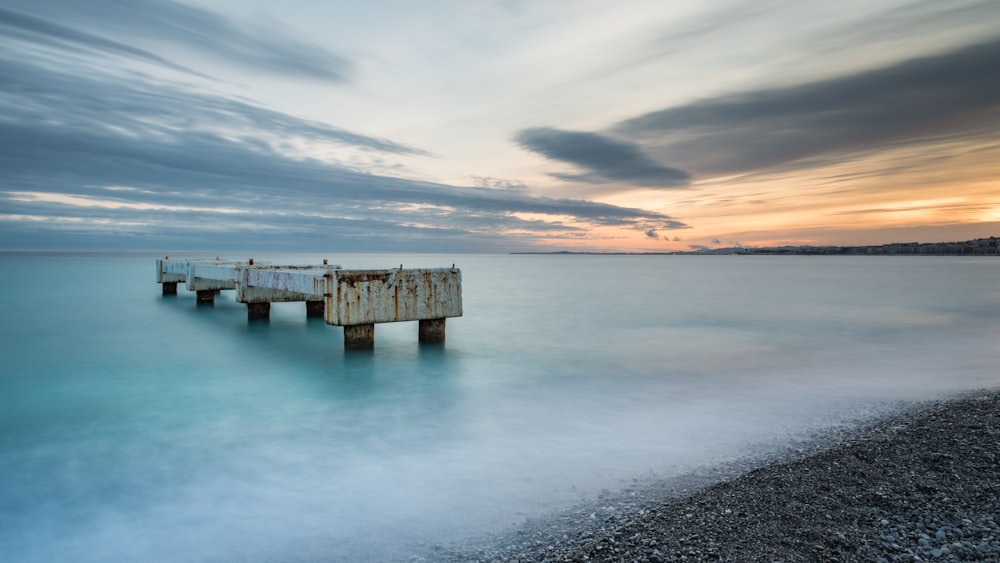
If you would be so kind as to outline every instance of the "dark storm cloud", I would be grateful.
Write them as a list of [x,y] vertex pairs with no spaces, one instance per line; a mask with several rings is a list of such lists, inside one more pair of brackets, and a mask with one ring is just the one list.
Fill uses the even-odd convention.
[[88,47],[114,50],[124,53],[141,50],[128,47],[122,48],[112,41],[104,41],[98,36],[104,33],[141,40],[151,39],[198,50],[205,54],[252,70],[331,81],[343,81],[349,76],[352,66],[349,61],[318,46],[292,37],[274,24],[256,29],[241,25],[218,14],[177,2],[160,0],[90,0],[83,2],[72,0],[7,0],[6,7],[20,13],[22,30],[27,26],[35,32],[65,41],[74,41]]
[[732,94],[653,112],[620,123],[609,132],[637,143],[649,152],[698,174],[733,173],[788,163],[799,159],[860,150],[965,130],[992,135],[1000,112],[1000,41],[993,41],[935,56],[914,59],[879,69],[801,85]]
[[681,170],[660,164],[647,156],[638,145],[596,133],[568,131],[550,128],[533,128],[519,132],[515,139],[521,147],[540,154],[550,159],[569,163],[587,171],[581,174],[551,174],[556,177],[565,180],[595,183],[622,182],[640,186],[671,187],[687,184],[689,174]]

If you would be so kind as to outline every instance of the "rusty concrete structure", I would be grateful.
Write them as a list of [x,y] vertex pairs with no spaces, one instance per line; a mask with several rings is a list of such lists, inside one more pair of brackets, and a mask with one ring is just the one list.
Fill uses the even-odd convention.
[[305,302],[307,317],[324,319],[327,324],[344,327],[344,346],[350,349],[369,349],[374,347],[374,324],[391,322],[419,321],[418,338],[421,343],[443,343],[445,339],[445,318],[462,316],[461,270],[454,268],[434,268],[367,270],[347,270],[327,264],[312,266],[284,266],[261,263],[220,260],[172,260],[168,257],[157,261],[157,282],[161,284],[163,295],[177,295],[177,283],[185,283],[188,290],[196,292],[198,304],[213,304],[215,294],[222,290],[236,290],[236,302],[247,304],[248,321],[265,320],[270,317],[270,304],[276,302]]

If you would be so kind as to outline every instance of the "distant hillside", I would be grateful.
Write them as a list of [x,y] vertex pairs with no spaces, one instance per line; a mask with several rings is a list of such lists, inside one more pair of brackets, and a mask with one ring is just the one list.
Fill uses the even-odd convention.
[[856,246],[801,246],[755,247],[744,246],[665,252],[577,252],[569,251],[545,252],[516,252],[511,254],[588,255],[728,255],[736,254],[741,255],[964,255],[968,256],[981,255],[1000,256],[1000,238],[990,237],[958,242],[918,243],[894,243],[882,245]]
[[808,255],[998,255],[998,245],[1000,241],[997,237],[991,237],[958,242],[918,243],[894,243],[882,245],[856,246],[793,246],[771,247],[737,247],[691,251],[684,254],[785,254]]

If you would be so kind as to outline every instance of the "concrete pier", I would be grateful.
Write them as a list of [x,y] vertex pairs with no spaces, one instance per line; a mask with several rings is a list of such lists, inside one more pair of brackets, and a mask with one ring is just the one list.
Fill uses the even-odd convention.
[[[236,281],[236,301],[248,305],[248,320],[264,320],[269,317],[270,303],[287,302],[305,302],[307,318],[322,318],[325,307],[324,296],[310,292],[288,291],[272,285],[258,285],[250,282],[248,278],[248,272],[252,270],[269,272],[292,271],[311,273],[315,275],[324,275],[329,271],[340,268],[340,266],[324,264],[323,266],[281,266],[257,263],[249,266],[241,270]],[[268,308],[258,307],[251,313],[251,306],[257,304],[268,304]]]
[[156,281],[162,285],[162,295],[177,295],[177,283],[186,281],[187,269],[187,264],[186,262],[181,266],[174,268],[174,264],[169,262],[169,256],[163,260],[157,260]]
[[363,324],[357,325],[344,326],[344,345],[346,349],[357,350],[374,349],[374,324]]
[[269,320],[270,314],[271,304],[267,302],[261,303],[247,303],[248,321]]
[[445,331],[446,319],[443,318],[439,319],[428,319],[419,321],[418,334],[418,342],[426,344],[440,344],[445,342]]
[[306,314],[307,318],[317,318],[321,319],[324,318],[325,302],[321,300],[319,301],[306,301]]
[[276,302],[305,302],[307,318],[323,318],[328,325],[344,326],[344,347],[351,349],[370,349],[374,347],[375,324],[418,320],[419,342],[424,343],[444,343],[446,318],[462,316],[461,273],[458,268],[362,270],[346,270],[326,262],[317,266],[278,266],[253,261],[241,262],[222,260],[172,261],[166,258],[157,262],[157,282],[162,283],[165,296],[180,282],[184,282],[188,290],[197,293],[199,303],[212,303],[217,291],[235,289],[236,301],[247,305],[247,321],[268,320],[270,315],[270,304]]

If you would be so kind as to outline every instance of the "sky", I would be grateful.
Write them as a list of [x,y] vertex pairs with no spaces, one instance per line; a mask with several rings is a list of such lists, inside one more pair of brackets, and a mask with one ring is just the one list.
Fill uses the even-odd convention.
[[438,252],[581,251],[679,251],[702,247],[872,244],[961,240],[1000,235],[1000,3],[993,0],[692,1],[632,0],[371,1],[261,0],[2,0],[0,9],[0,250],[225,250]]

